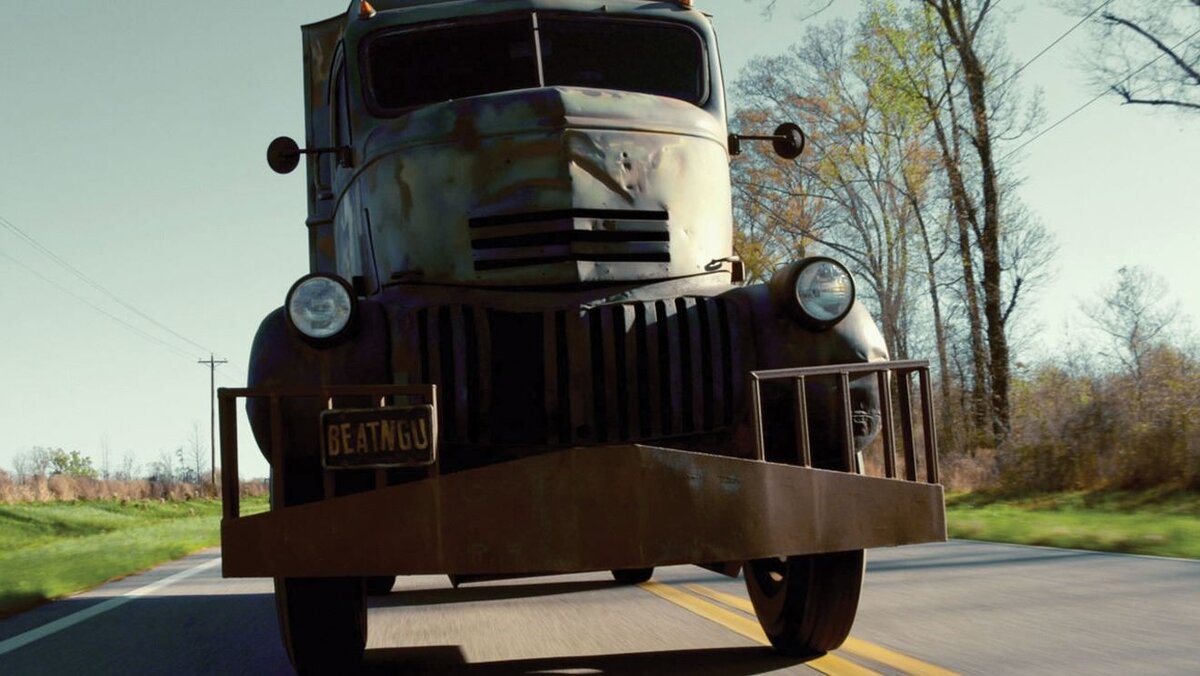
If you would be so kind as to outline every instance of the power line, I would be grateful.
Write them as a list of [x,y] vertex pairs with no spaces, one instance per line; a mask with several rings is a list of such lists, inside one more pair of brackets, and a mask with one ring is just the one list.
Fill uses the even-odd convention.
[[148,340],[152,341],[177,354],[191,359],[192,355],[178,347],[159,338],[137,327],[114,315],[83,297],[73,292],[47,277],[37,270],[4,252],[0,251],[0,255],[66,294],[85,304],[101,314],[120,324],[129,330]]
[[22,238],[40,253],[71,273],[85,283],[143,319],[190,345],[204,352],[212,353],[212,350],[200,344],[177,332],[146,314],[136,307],[117,296],[95,280],[50,250],[5,217],[0,216],[0,225],[4,226]]
[[[64,287],[32,267],[0,250],[0,256],[20,267],[65,294],[84,304],[146,340],[151,341],[177,355],[190,359],[195,357],[186,351],[151,334],[111,313],[83,297]],[[226,373],[223,369],[217,368],[216,374],[231,383],[238,385],[244,384],[245,380]],[[227,360],[218,363],[227,364]]]
[[[1109,90],[1104,90],[1088,101],[1075,109],[1004,155],[1000,159],[1005,159],[1062,124],[1109,93]],[[1117,87],[1127,82],[1142,71],[1148,68],[1162,58],[1166,53],[1161,53],[1128,75],[1111,87]],[[1171,51],[1173,51],[1200,33],[1199,29],[1171,47]]]
[[1053,48],[1091,18],[1095,14],[1106,6],[1112,3],[1114,0],[1106,0],[1094,8],[1070,28],[1059,36],[1048,45],[1019,67],[1002,82],[999,88],[1003,88],[1025,69]]

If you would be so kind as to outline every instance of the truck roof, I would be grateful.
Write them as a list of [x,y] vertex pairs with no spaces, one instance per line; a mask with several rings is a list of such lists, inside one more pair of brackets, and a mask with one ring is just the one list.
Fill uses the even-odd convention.
[[[448,5],[452,4],[464,6],[478,5],[490,11],[497,5],[514,4],[507,0],[368,0],[373,7],[379,11],[434,5]],[[636,9],[664,9],[663,5],[674,4],[684,6],[692,4],[677,0],[606,0],[600,4],[623,10]],[[526,4],[535,5],[542,9],[579,9],[585,8],[597,9],[595,0],[584,2],[577,0],[541,0]],[[358,7],[360,0],[351,0],[348,10],[353,11]]]

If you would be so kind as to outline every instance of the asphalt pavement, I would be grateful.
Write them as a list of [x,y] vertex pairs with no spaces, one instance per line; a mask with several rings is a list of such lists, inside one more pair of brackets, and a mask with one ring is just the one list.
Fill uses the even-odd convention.
[[[961,541],[870,551],[866,582],[852,638],[838,651],[807,663],[776,655],[767,647],[749,609],[743,582],[688,565],[659,569],[649,584],[621,587],[605,573],[511,580],[451,587],[445,576],[400,577],[392,594],[372,599],[365,673],[494,674],[758,674],[778,673],[1175,674],[1200,674],[1200,562]],[[218,550],[211,550],[0,621],[0,674],[291,674],[279,640],[269,579],[221,579]]]

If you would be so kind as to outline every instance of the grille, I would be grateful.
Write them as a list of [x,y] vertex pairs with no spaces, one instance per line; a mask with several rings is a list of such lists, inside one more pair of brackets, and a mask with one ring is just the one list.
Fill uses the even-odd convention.
[[471,219],[469,223],[475,271],[483,271],[567,262],[628,262],[661,263],[670,261],[668,219],[667,211],[573,209],[565,210],[492,216]]
[[713,431],[731,426],[744,388],[744,374],[734,348],[740,341],[730,307],[723,299],[686,297],[652,302],[613,304],[593,308],[532,313],[511,313],[463,305],[426,308],[416,311],[420,381],[438,385],[439,430],[445,443],[583,444],[641,440]]

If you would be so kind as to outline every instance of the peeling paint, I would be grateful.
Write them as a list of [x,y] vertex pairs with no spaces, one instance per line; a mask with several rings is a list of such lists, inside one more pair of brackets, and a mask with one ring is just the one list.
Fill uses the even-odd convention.
[[[543,10],[596,13],[596,6],[571,0],[498,0],[490,2],[444,2],[437,0],[391,0],[373,3],[379,14],[370,20],[357,20],[353,2],[348,14],[305,27],[308,146],[330,145],[329,71],[339,44],[346,61],[355,166],[334,170],[330,189],[321,187],[317,161],[309,159],[310,224],[334,220],[331,228],[314,228],[314,266],[345,277],[368,276],[371,289],[420,273],[422,282],[503,286],[652,280],[705,273],[708,262],[732,256],[732,214],[723,102],[712,30],[703,14],[668,4],[621,0],[605,5],[604,18],[635,17],[686,23],[704,40],[708,53],[709,97],[702,107],[666,96],[574,87],[549,87],[491,94],[424,106],[392,118],[371,114],[359,74],[364,67],[360,42],[378,31],[442,19]],[[586,215],[598,210],[613,213],[604,219],[576,219],[576,230],[613,232],[606,245],[522,248],[509,254],[509,264],[481,263],[473,247],[472,222],[507,215],[533,222],[539,213],[571,211]],[[664,212],[669,235],[664,244],[651,247],[632,237],[626,248],[617,241],[644,212]],[[512,258],[528,252],[530,265],[512,265]],[[358,213],[371,213],[370,234]],[[369,233],[371,242],[364,251],[361,239]]]

